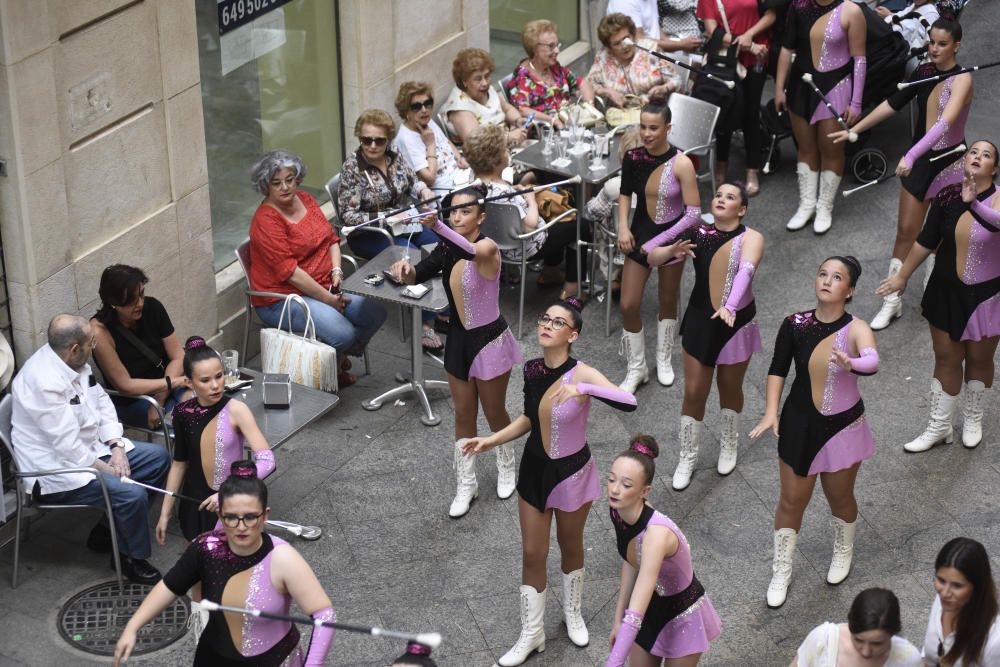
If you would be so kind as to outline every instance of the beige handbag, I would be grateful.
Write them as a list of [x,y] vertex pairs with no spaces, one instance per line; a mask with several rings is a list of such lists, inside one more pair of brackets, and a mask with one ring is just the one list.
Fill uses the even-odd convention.
[[[330,393],[336,393],[338,389],[337,381],[338,369],[336,349],[316,339],[315,325],[308,306],[301,296],[293,294],[286,297],[279,319],[277,328],[264,328],[260,333],[262,368],[264,374],[288,374],[292,382]],[[302,308],[306,315],[306,325],[302,335],[293,333],[291,324],[293,303]],[[285,317],[288,310],[288,332],[280,327]]]
[[572,120],[576,119],[576,125],[587,128],[592,127],[600,121],[604,119],[604,115],[599,111],[590,102],[583,102],[579,104],[568,104],[562,107],[558,112],[559,119],[568,127],[572,125]]

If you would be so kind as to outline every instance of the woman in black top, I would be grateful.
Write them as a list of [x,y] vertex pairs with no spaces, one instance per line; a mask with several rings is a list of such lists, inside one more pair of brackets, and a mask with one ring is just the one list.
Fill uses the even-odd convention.
[[[148,278],[141,269],[121,264],[107,267],[102,274],[99,290],[101,306],[91,321],[96,335],[95,359],[109,387],[128,394],[153,396],[168,413],[177,402],[189,396],[188,383],[182,369],[184,352],[170,319],[162,303],[144,293]],[[157,413],[143,401],[126,399],[115,402],[119,417],[126,425],[157,428]]]

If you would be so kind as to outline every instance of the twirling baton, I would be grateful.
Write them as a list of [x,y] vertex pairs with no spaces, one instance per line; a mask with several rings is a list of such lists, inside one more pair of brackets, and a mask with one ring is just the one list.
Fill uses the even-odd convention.
[[836,119],[843,128],[848,134],[848,141],[854,144],[858,139],[858,134],[850,129],[840,114],[838,114],[826,96],[815,84],[811,73],[806,72],[802,74],[801,79],[810,86],[819,97],[829,111]]
[[676,66],[686,69],[697,74],[717,81],[723,84],[729,89],[735,88],[735,82],[723,79],[712,74],[706,71],[695,68],[688,64],[666,55],[662,53],[639,45],[630,38],[626,37],[622,42],[625,46],[633,46],[652,55],[657,58],[668,61]]
[[897,90],[903,90],[913,86],[917,86],[931,83],[935,83],[960,74],[975,72],[984,69],[1000,66],[1000,61],[963,68],[958,70],[937,75],[927,78],[909,82],[902,82],[897,84]]
[[421,633],[410,633],[385,629],[377,627],[360,626],[336,622],[318,620],[309,617],[274,613],[261,610],[244,608],[220,604],[204,598],[200,603],[202,609],[210,612],[215,611],[229,612],[317,627],[325,627],[379,637],[384,637],[416,642],[433,649],[438,647],[442,642],[442,636],[439,632]]
[[944,158],[955,153],[966,152],[967,146],[963,143],[946,152],[939,155],[935,157],[929,159],[929,162],[934,162]]
[[[322,534],[322,529],[317,526],[306,526],[299,524],[290,522],[271,520],[266,520],[267,524],[284,529],[297,536],[310,541],[318,540]],[[178,499],[201,504],[204,499],[199,499],[174,492],[165,489],[140,482],[124,475],[119,478],[122,483],[136,485],[147,489],[156,492],[174,497]]]
[[864,189],[883,183],[895,177],[894,173],[883,176],[875,180],[868,181],[860,186],[841,192],[843,197],[848,197]]
[[[351,234],[356,229],[384,221],[395,216],[407,212],[416,205],[411,204],[397,209],[382,213],[377,216],[357,225],[349,226],[344,226],[339,230],[345,237]],[[416,206],[429,204],[439,200],[448,195],[452,190],[451,190],[419,203]],[[480,179],[475,179],[457,189],[461,189],[481,184]],[[429,212],[422,215],[430,215]]]

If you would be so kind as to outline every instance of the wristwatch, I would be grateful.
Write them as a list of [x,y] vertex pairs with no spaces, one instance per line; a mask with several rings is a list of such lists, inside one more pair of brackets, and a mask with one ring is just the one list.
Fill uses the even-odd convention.
[[113,450],[117,448],[121,448],[124,449],[124,445],[122,444],[120,440],[115,440],[108,443],[109,450]]

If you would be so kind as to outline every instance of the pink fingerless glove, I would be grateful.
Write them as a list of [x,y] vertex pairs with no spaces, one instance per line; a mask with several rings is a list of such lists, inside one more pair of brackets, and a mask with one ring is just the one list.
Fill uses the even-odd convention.
[[617,408],[627,410],[633,409],[638,405],[634,395],[617,387],[607,387],[581,382],[576,384],[577,390],[581,393],[601,400]]
[[911,169],[918,159],[930,151],[933,147],[945,134],[949,130],[950,126],[947,121],[940,119],[927,132],[905,155],[904,158]]
[[445,242],[465,256],[466,259],[472,259],[476,254],[476,247],[464,237],[452,229],[442,221],[438,220],[432,228],[435,233]]
[[270,475],[276,468],[276,464],[273,451],[268,449],[259,451],[254,453],[255,465],[258,479],[263,479]]
[[604,667],[623,667],[640,628],[644,615],[627,608],[624,614],[621,625],[615,639],[614,645]]
[[752,283],[752,279],[755,271],[755,266],[752,262],[746,261],[741,263],[738,271],[735,277],[728,297],[724,305],[729,310],[735,314],[739,304]]
[[991,232],[1000,232],[1000,211],[996,210],[984,202],[977,199],[970,204],[970,210],[980,223]]
[[860,350],[860,356],[856,358],[849,358],[853,373],[860,375],[873,375],[878,371],[880,363],[879,356],[876,350],[870,347],[867,347]]
[[857,114],[861,114],[864,88],[867,70],[867,58],[864,56],[855,56],[853,59],[853,71],[852,96],[850,104],[850,108],[853,113]]
[[[336,632],[334,628],[326,626],[315,625],[313,629],[308,652],[305,661],[305,667],[322,667]],[[312,617],[315,621],[336,622],[336,613],[332,608],[328,607],[313,614]]]
[[642,246],[642,250],[647,254],[657,247],[659,247],[670,244],[679,235],[699,222],[701,214],[700,206],[686,206],[684,216],[668,229],[655,236],[644,244]]

